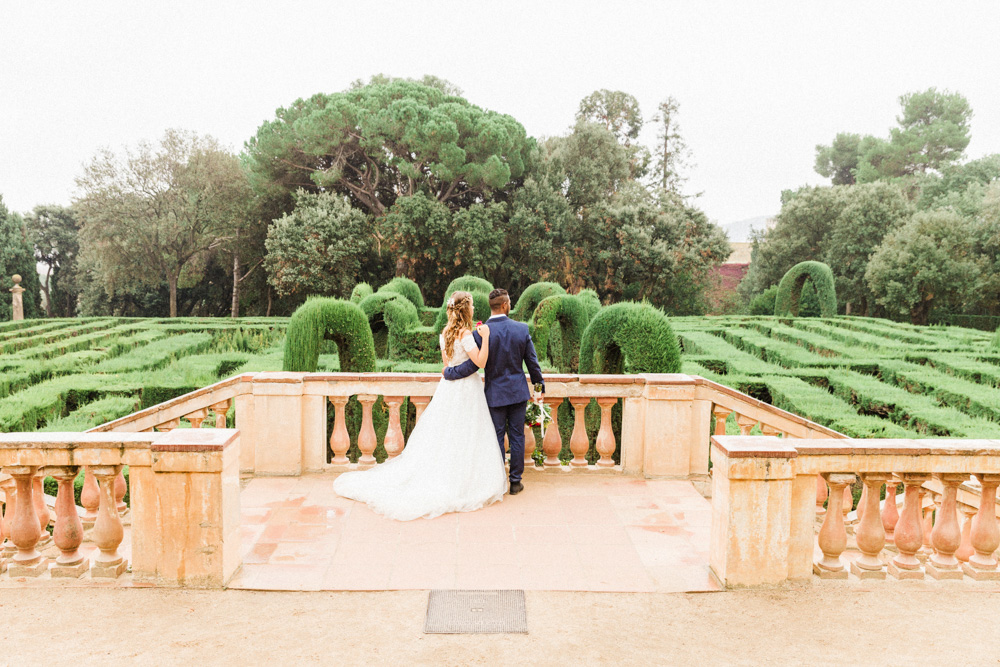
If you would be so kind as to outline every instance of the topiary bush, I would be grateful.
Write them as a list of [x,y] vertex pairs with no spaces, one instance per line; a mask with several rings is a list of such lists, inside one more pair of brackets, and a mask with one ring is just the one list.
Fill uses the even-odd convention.
[[588,324],[602,307],[602,304],[599,296],[595,290],[589,289],[583,289],[576,295],[587,312]]
[[492,284],[487,280],[473,276],[462,276],[451,281],[448,286],[434,322],[434,329],[439,332],[447,325],[447,301],[455,291],[467,291],[472,294],[474,305],[474,320],[483,321],[489,318],[490,312],[488,295],[493,289]]
[[565,289],[557,283],[551,282],[540,282],[532,284],[525,289],[520,296],[515,307],[513,307],[509,315],[513,319],[526,322],[531,318],[540,302],[544,299],[551,296],[559,294],[566,294]]
[[373,293],[373,289],[369,283],[361,282],[354,286],[351,294],[350,301],[354,303],[359,303],[365,298]]
[[678,373],[681,369],[681,349],[677,338],[665,314],[648,304],[625,302],[603,308],[588,325],[581,342],[579,372],[583,374],[657,373]]
[[405,296],[398,292],[381,289],[363,300],[359,306],[366,315],[374,337],[383,324],[388,333],[384,353],[387,358],[424,362],[436,360],[438,351],[437,336],[434,329],[422,325],[418,310]]
[[338,347],[339,367],[342,372],[374,372],[376,368],[376,357],[373,337],[366,314],[357,304],[335,298],[310,298],[294,312],[289,322],[284,349],[283,370],[297,372],[316,372],[322,341],[327,338],[332,339]]
[[[579,296],[564,294],[557,294],[545,298],[538,305],[533,316],[533,340],[539,355],[543,356],[548,354],[550,359],[560,372],[572,373],[579,367],[580,353],[580,342],[590,320],[585,302]],[[551,334],[556,330],[556,324],[559,332],[558,341],[553,339]]]
[[998,327],[992,339],[991,344],[991,348],[996,351],[1000,351],[1000,327]]
[[420,289],[416,282],[408,278],[402,277],[397,277],[379,288],[379,292],[395,292],[400,294],[413,304],[418,311],[424,307],[424,300]]
[[802,290],[803,286],[807,279],[811,281],[816,290],[819,301],[821,317],[835,317],[837,313],[837,304],[834,278],[830,267],[822,262],[812,261],[805,261],[794,266],[784,275],[779,284],[775,302],[774,315],[784,317],[794,317],[799,315]]

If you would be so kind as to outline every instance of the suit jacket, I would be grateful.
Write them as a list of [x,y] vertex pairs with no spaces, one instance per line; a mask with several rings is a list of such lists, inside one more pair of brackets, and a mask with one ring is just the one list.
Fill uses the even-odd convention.
[[[490,328],[490,344],[489,355],[485,368],[485,393],[489,407],[499,407],[527,402],[532,397],[524,377],[523,364],[527,368],[533,384],[543,383],[542,374],[527,324],[504,317],[491,318],[487,323]],[[474,373],[479,369],[473,361],[469,360],[462,364],[444,369],[444,377],[449,380],[459,380]],[[472,332],[476,343],[481,347],[482,340],[478,333]]]

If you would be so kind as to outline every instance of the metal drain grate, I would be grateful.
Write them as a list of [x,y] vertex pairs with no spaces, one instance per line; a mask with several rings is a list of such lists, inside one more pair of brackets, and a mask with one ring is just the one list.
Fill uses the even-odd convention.
[[460,634],[528,633],[524,590],[431,590],[429,596],[424,633]]

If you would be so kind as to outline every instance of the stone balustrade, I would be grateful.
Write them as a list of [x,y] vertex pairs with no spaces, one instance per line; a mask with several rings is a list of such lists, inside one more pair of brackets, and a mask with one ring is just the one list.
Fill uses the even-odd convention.
[[[977,440],[904,440],[798,439],[769,437],[717,436],[713,438],[713,510],[710,564],[717,577],[727,586],[755,586],[811,578],[815,573],[819,578],[900,579],[1000,579],[995,553],[1000,543],[996,493],[1000,480],[1000,442]],[[845,524],[853,499],[847,492],[858,481],[864,489],[854,516],[852,558],[844,557],[851,537]],[[820,529],[817,534],[817,474],[829,489]],[[880,503],[884,486],[886,500]]]
[[[298,475],[308,471],[337,470],[371,466],[400,453],[412,428],[430,401],[441,375],[430,373],[263,373],[243,374],[94,428],[92,432],[171,431],[185,422],[194,428],[223,427],[230,411],[241,434],[241,471],[249,475]],[[543,439],[526,427],[526,464],[534,466],[536,453],[544,470],[601,472],[614,471],[648,476],[691,479],[708,491],[709,450],[713,418],[717,435],[724,432],[731,414],[741,433],[758,432],[790,438],[844,438],[842,434],[703,378],[678,374],[602,375],[547,375],[545,402],[555,419],[572,414],[561,428],[548,428]],[[97,505],[92,492],[88,513]]]
[[[2,568],[12,577],[81,577],[117,579],[131,566],[133,582],[194,587],[222,587],[239,567],[239,434],[231,429],[180,429],[165,433],[34,433],[0,434],[0,488],[4,493]],[[125,535],[119,507],[124,493],[118,481],[126,465],[132,482],[129,563],[121,551]],[[54,517],[50,515],[41,495],[41,479],[51,475],[58,484]],[[84,486],[82,501],[88,512],[80,518],[74,498],[74,482],[85,467],[95,487]],[[46,540],[53,542],[59,553],[54,559],[45,555]],[[80,551],[86,540],[97,546],[91,558]]]

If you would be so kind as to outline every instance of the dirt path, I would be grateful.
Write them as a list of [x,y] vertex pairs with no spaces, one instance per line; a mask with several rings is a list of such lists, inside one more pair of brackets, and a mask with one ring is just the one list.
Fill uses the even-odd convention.
[[26,665],[41,661],[53,665],[108,664],[193,665],[269,664],[403,665],[604,664],[695,664],[718,665],[791,664],[997,664],[1000,657],[1000,595],[959,590],[924,592],[895,589],[864,592],[818,589],[690,594],[527,593],[530,635],[459,636],[423,635],[422,630],[428,593],[419,591],[372,593],[314,593],[208,592],[137,589],[28,589],[0,591],[0,665]]

